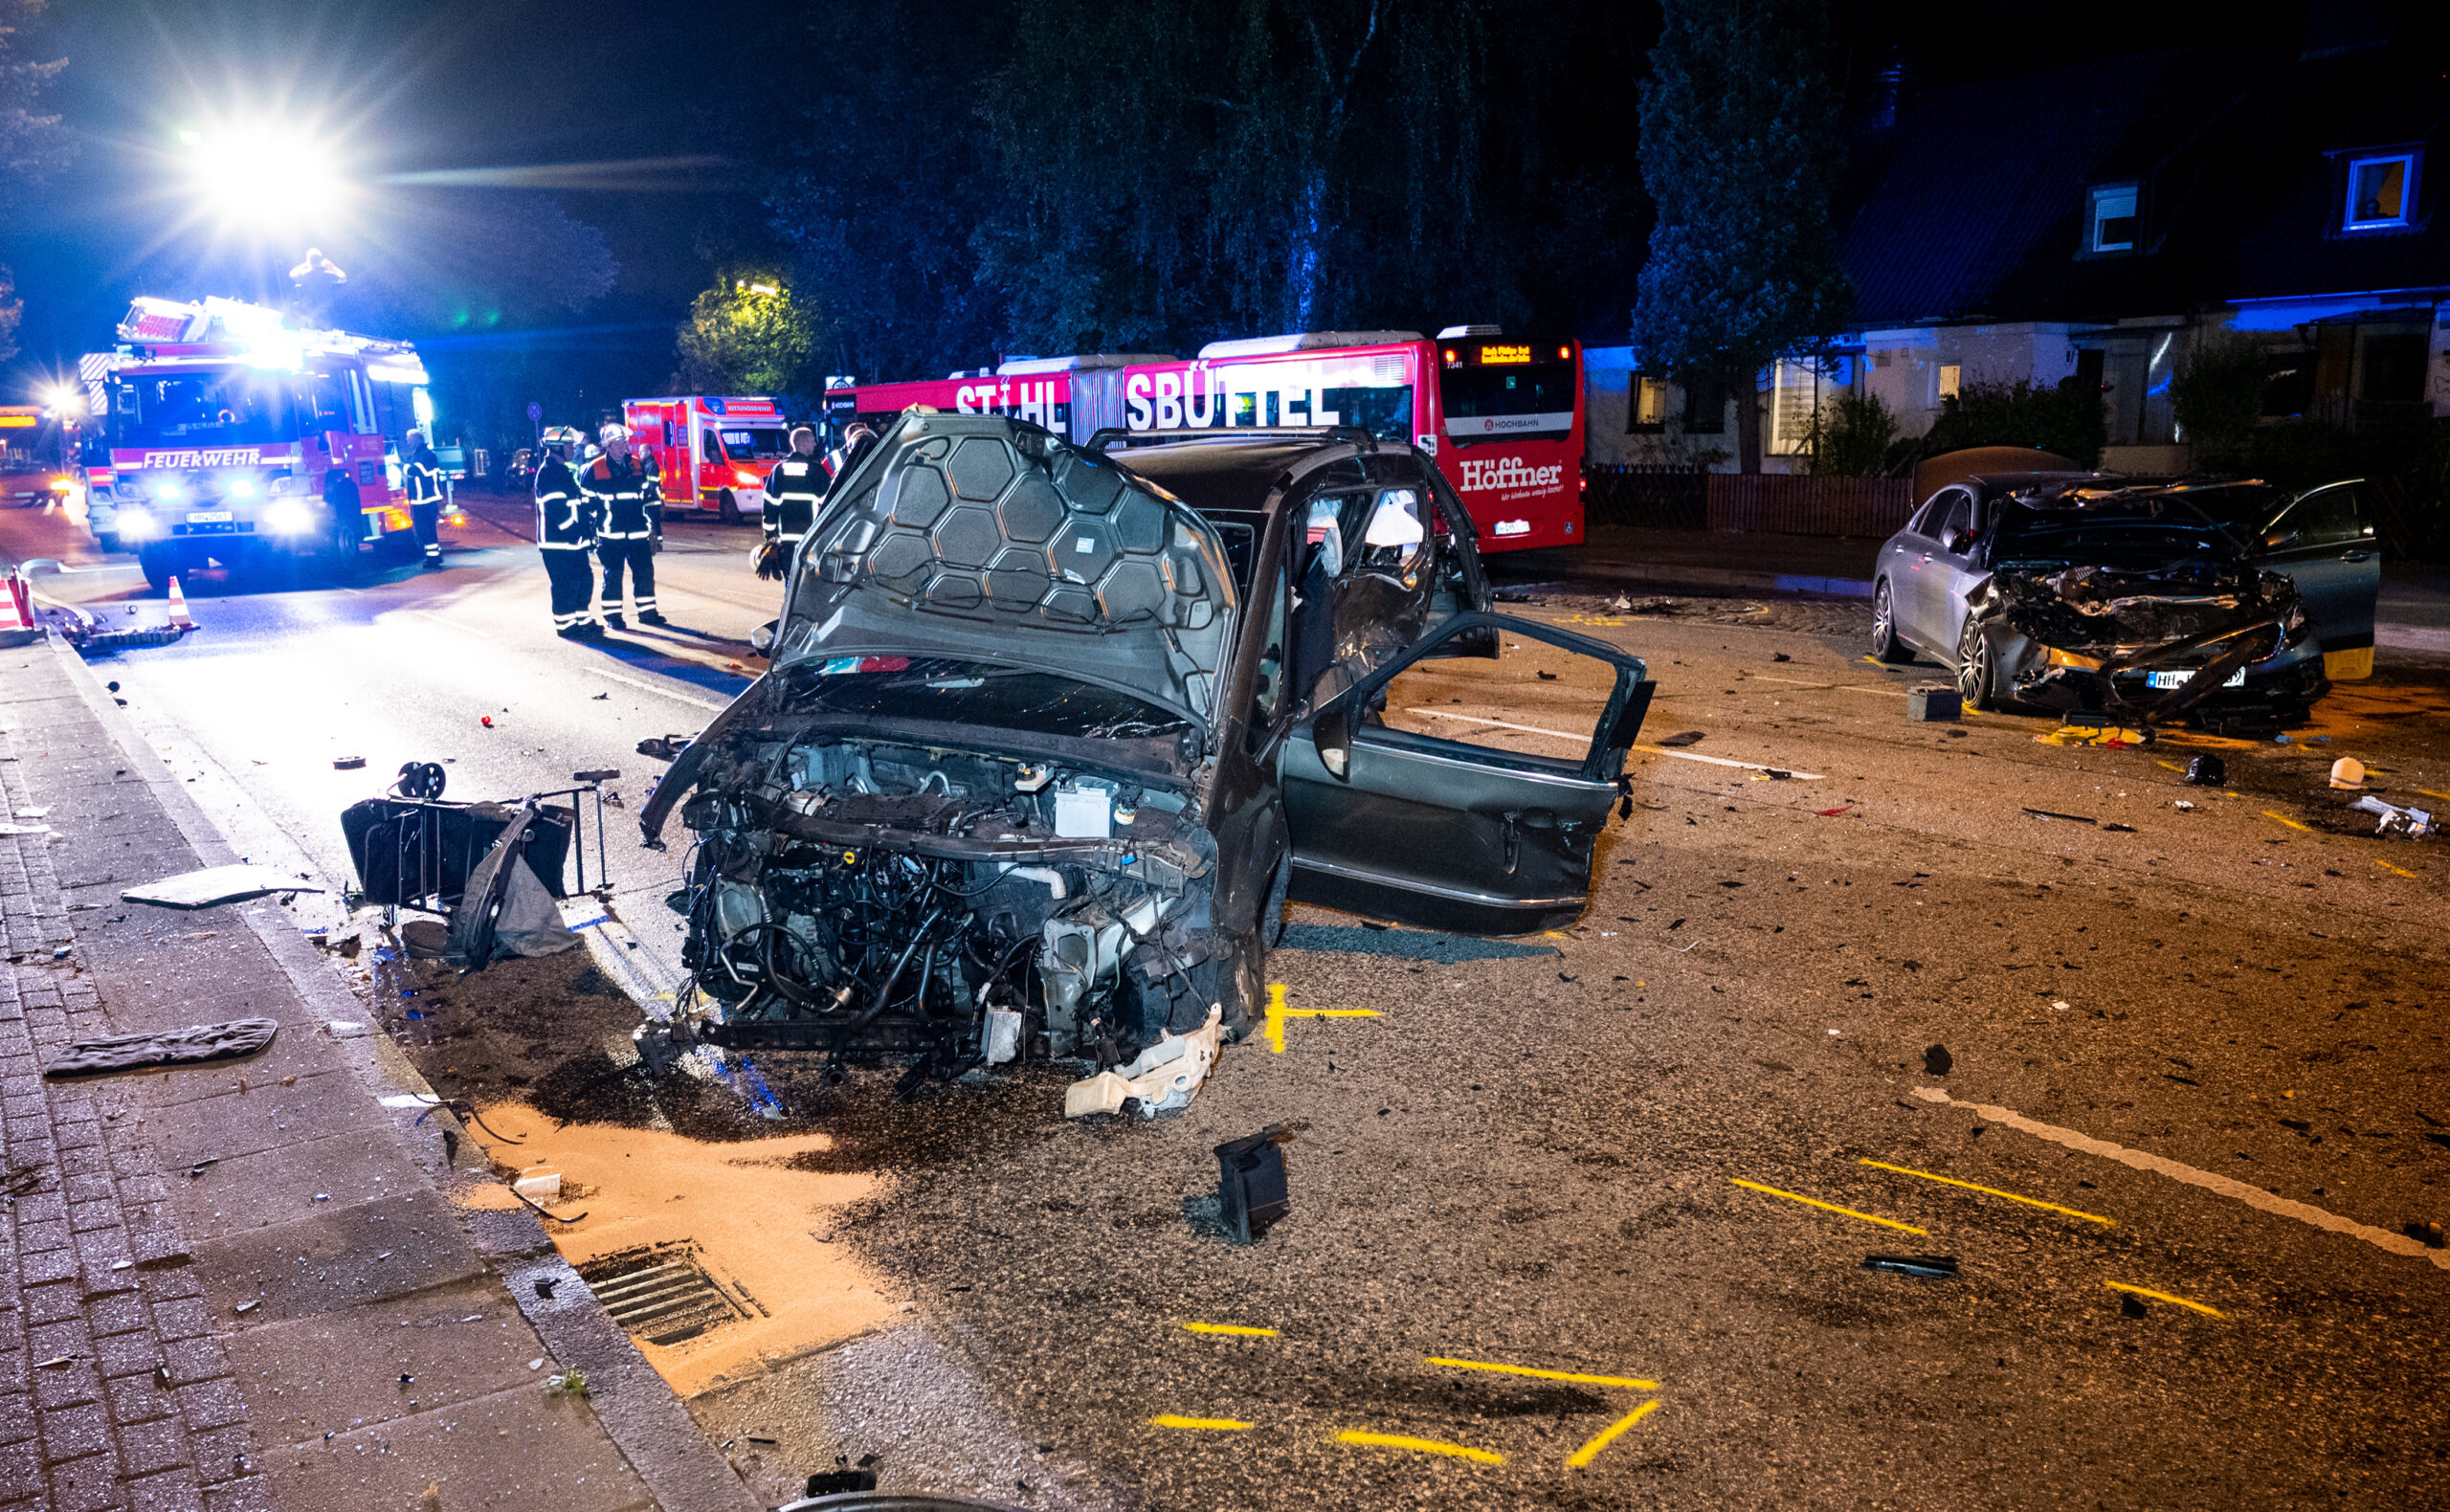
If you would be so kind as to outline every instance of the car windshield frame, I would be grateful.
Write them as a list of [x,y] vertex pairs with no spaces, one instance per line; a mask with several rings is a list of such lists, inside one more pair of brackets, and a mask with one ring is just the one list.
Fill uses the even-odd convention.
[[[1090,741],[1174,740],[1199,731],[1198,723],[1147,698],[1145,693],[1070,672],[1001,658],[892,652],[840,652],[799,657],[775,667],[770,675],[783,679],[777,695],[794,711],[858,718],[904,720],[957,725],[1047,738]],[[1102,695],[1141,711],[1147,729],[1125,730],[1112,721],[1082,728],[1012,723],[991,717],[993,711],[965,707],[950,718],[921,703],[902,710],[881,706],[875,698],[850,699],[853,694],[888,694],[904,690],[901,685],[869,678],[919,679],[913,693],[932,686],[963,691],[986,687],[989,678],[1036,678]],[[837,679],[844,705],[813,700],[813,696],[835,689]]]

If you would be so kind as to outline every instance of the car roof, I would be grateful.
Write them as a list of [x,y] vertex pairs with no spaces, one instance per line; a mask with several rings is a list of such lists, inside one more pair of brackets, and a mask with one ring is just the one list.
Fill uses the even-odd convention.
[[1180,496],[1204,512],[1231,511],[1257,513],[1264,510],[1279,480],[1307,460],[1325,453],[1407,459],[1426,471],[1430,465],[1405,442],[1356,442],[1348,437],[1274,435],[1244,437],[1214,435],[1143,445],[1116,446],[1105,454],[1123,467]]

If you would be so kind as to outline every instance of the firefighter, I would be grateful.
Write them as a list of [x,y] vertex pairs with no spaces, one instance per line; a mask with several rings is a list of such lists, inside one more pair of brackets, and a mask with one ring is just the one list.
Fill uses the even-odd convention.
[[404,437],[404,479],[415,537],[423,548],[422,567],[430,571],[443,567],[438,537],[438,527],[444,493],[439,459],[421,431],[412,430]]
[[816,452],[815,432],[804,424],[791,432],[791,454],[777,463],[767,478],[762,515],[764,537],[752,559],[759,578],[776,580],[783,578],[800,541],[813,523],[816,508],[831,481]]
[[616,423],[604,426],[600,434],[603,452],[580,471],[580,483],[598,522],[597,546],[603,568],[603,622],[614,631],[628,628],[622,612],[624,569],[630,573],[639,621],[651,625],[666,624],[655,598],[653,553],[656,520],[661,506],[656,481],[632,456],[628,429]]
[[546,454],[535,473],[537,541],[551,586],[551,606],[556,633],[565,638],[586,638],[601,635],[604,630],[589,613],[594,580],[587,554],[595,538],[593,508],[569,462],[582,438],[573,427],[555,427],[544,433],[542,443]]

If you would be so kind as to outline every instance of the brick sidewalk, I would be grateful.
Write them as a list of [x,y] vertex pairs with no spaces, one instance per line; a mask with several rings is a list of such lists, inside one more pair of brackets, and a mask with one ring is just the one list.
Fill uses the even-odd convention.
[[[675,1399],[523,1213],[460,1214],[442,1191],[488,1177],[449,1164],[440,1115],[380,1104],[376,1094],[428,1092],[384,1039],[328,1033],[327,1023],[371,1019],[274,899],[184,913],[119,903],[122,887],[234,859],[161,761],[63,652],[39,644],[0,654],[0,818],[37,806],[57,834],[0,837],[0,1511],[415,1509],[436,1486],[442,1507],[552,1507],[558,1512],[737,1511],[751,1504]],[[43,1082],[38,1070],[68,1040],[243,1017],[278,1019],[275,1044],[243,1063],[67,1084]],[[581,1366],[594,1390],[587,1402],[546,1393],[544,1375]],[[505,1284],[543,1272],[564,1279],[549,1305]]]

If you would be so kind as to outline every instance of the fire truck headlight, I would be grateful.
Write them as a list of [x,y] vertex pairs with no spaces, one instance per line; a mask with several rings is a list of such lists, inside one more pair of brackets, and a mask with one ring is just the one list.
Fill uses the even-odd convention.
[[262,516],[262,526],[268,532],[283,535],[307,534],[314,526],[313,514],[306,505],[295,500],[283,499],[272,504]]
[[156,483],[152,490],[153,498],[167,502],[176,502],[186,497],[186,487],[180,480],[173,478],[165,478]]
[[119,512],[117,522],[118,532],[123,540],[132,541],[149,539],[160,534],[160,526],[154,517],[146,510],[136,508],[123,508]]
[[259,490],[257,482],[253,478],[239,477],[229,480],[225,489],[226,498],[236,500],[250,500],[258,496]]

